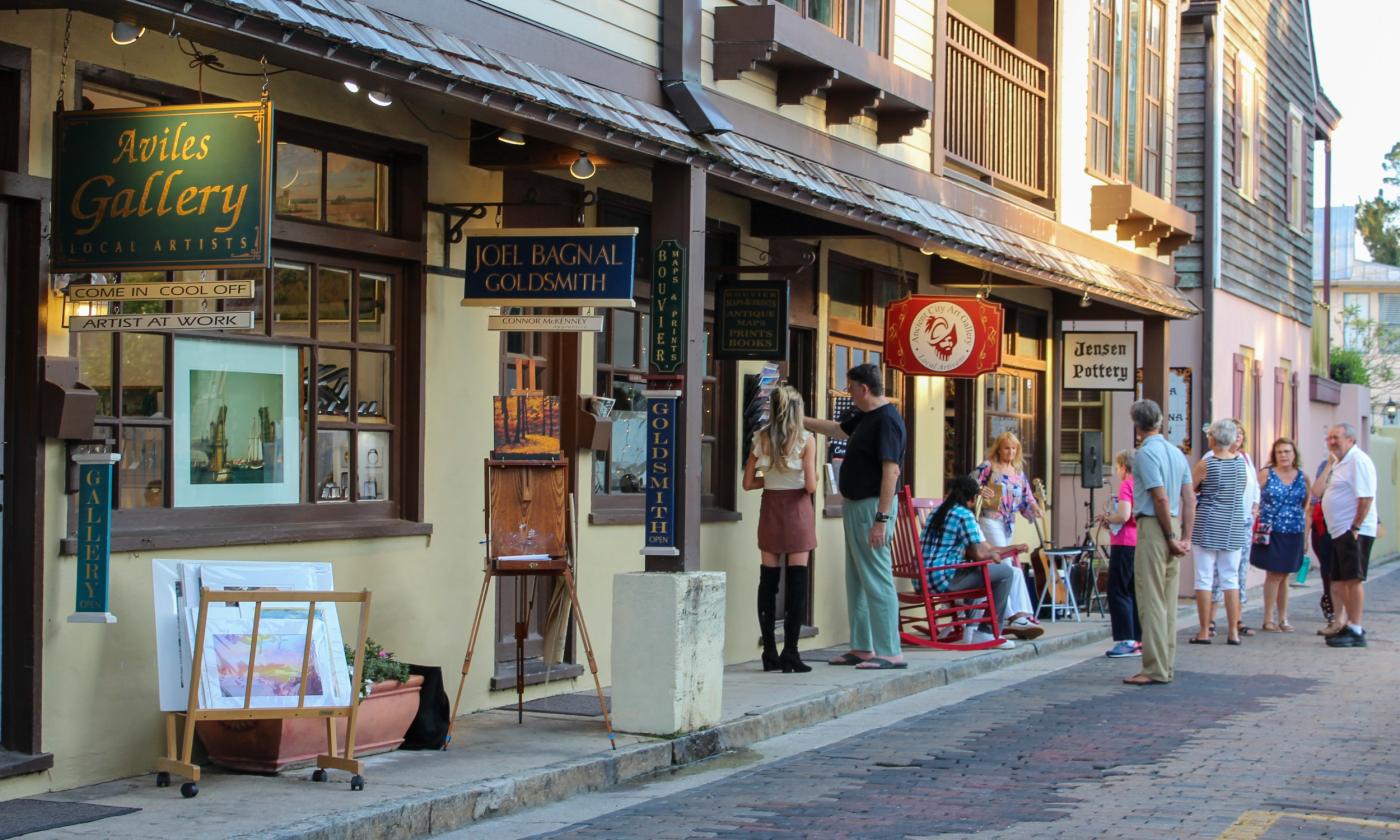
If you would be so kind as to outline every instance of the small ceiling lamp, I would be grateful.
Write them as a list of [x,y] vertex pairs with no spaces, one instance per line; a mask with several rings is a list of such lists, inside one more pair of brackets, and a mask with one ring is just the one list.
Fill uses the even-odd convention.
[[357,81],[353,79],[347,79],[342,83],[347,91],[352,94],[358,94],[361,89]]
[[497,137],[498,141],[504,144],[515,146],[524,146],[526,142],[525,138],[520,132],[512,130],[504,130]]
[[933,240],[931,239],[925,239],[923,243],[920,247],[920,253],[926,256],[930,256],[934,254],[935,250],[933,246]]
[[1079,303],[1081,308],[1088,308],[1093,304],[1087,286]]
[[596,174],[597,169],[595,165],[589,158],[587,152],[580,151],[578,159],[569,166],[569,172],[574,179],[583,180],[588,180]]
[[381,89],[377,90],[372,90],[367,93],[368,100],[377,106],[386,107],[392,105],[393,101],[391,94],[384,90]]
[[125,46],[133,43],[145,33],[146,29],[130,21],[114,20],[110,37],[113,43],[119,46]]

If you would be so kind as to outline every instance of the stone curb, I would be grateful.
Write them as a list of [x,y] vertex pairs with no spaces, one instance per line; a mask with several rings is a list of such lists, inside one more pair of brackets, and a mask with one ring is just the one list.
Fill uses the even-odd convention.
[[892,672],[857,685],[839,687],[673,739],[632,745],[618,750],[529,770],[509,776],[407,796],[369,806],[236,836],[271,840],[373,840],[427,836],[457,829],[483,819],[558,801],[577,794],[599,790],[689,764],[838,717],[1029,660],[1110,638],[1111,630],[1105,625],[1097,625],[1051,639],[1020,644],[1010,651],[995,650],[925,670]]

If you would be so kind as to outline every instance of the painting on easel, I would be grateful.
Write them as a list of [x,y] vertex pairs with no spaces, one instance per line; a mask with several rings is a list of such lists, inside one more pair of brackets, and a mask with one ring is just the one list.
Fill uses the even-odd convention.
[[557,396],[533,393],[493,397],[494,441],[493,458],[497,460],[555,460],[562,457],[560,438],[560,402]]

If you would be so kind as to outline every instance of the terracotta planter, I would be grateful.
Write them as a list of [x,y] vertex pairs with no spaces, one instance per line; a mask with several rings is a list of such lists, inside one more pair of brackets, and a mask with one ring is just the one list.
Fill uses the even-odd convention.
[[[228,768],[252,772],[275,773],[292,766],[308,763],[326,750],[324,719],[302,718],[283,720],[232,721],[203,721],[197,724],[196,732],[206,749],[211,762]],[[375,683],[369,696],[360,702],[358,715],[356,757],[397,749],[418,711],[423,676],[414,675],[405,683],[390,681]],[[337,747],[343,751],[347,720],[337,719]]]

